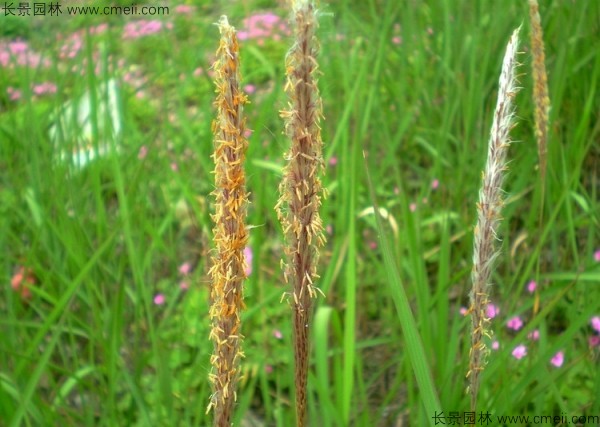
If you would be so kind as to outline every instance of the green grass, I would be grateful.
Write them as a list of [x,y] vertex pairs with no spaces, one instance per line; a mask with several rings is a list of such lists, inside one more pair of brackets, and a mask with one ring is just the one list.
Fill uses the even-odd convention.
[[[505,188],[507,200],[499,233],[502,249],[493,278],[492,299],[502,310],[491,324],[500,349],[491,353],[481,384],[479,406],[494,415],[600,415],[599,347],[589,347],[591,317],[600,315],[600,264],[593,259],[600,246],[599,162],[600,46],[593,40],[599,29],[600,3],[557,0],[541,4],[552,107],[543,219],[540,223],[541,185],[538,178],[527,23],[527,1],[345,2],[322,3],[320,85],[324,106],[323,137],[327,168],[322,218],[329,229],[319,271],[326,298],[318,298],[313,325],[313,355],[309,380],[309,425],[358,426],[431,425],[435,411],[468,411],[465,376],[468,364],[469,322],[458,311],[468,304],[475,211],[503,52],[512,30],[522,24],[521,90],[516,99],[517,119]],[[197,3],[194,14],[161,17],[174,26],[147,37],[122,41],[123,27],[135,17],[111,16],[107,32],[85,36],[83,29],[105,22],[107,17],[12,19],[5,27],[0,17],[0,51],[17,36],[51,65],[0,67],[0,270],[5,284],[0,293],[0,426],[91,425],[121,426],[208,425],[210,353],[208,303],[213,175],[211,126],[214,92],[209,70],[219,36],[214,24],[223,13],[238,30],[252,13],[271,11],[285,19],[288,12],[269,1],[248,1],[221,8]],[[279,115],[286,101],[283,91],[284,61],[289,39],[242,40],[243,83],[257,86],[246,109],[251,136],[247,156],[250,238],[253,271],[247,283],[243,327],[245,355],[235,425],[290,426],[294,422],[291,312],[281,297],[286,290],[279,264],[283,252],[281,231],[274,209],[287,142]],[[78,172],[59,159],[48,134],[58,107],[90,91],[92,117],[90,141],[121,147],[118,154],[102,157]],[[91,89],[113,78],[121,83],[122,135],[106,138],[105,93]],[[23,265],[36,277],[28,301],[11,289],[10,280]],[[82,30],[82,47],[75,57],[58,60],[63,37]],[[35,95],[34,85],[48,81],[57,84],[56,94]],[[505,327],[505,322],[516,314],[526,323],[518,333]],[[519,361],[510,354],[518,344],[527,344],[528,355]],[[564,366],[556,368],[548,362],[559,349],[565,352]],[[186,278],[177,269],[186,261],[194,267]],[[533,296],[524,289],[531,279],[539,285]],[[389,218],[359,212],[386,209]],[[22,92],[19,101],[10,100],[9,87]],[[533,343],[527,335],[537,329],[541,338]],[[155,305],[154,296],[164,294],[165,304]]]

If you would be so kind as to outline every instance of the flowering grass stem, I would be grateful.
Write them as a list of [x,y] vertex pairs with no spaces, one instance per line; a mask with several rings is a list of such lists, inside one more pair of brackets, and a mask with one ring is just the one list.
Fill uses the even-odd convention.
[[218,24],[221,35],[221,39],[214,68],[215,73],[217,118],[213,123],[215,142],[214,160],[215,166],[215,213],[212,217],[215,225],[213,231],[216,250],[209,273],[212,279],[210,316],[212,323],[210,337],[215,346],[211,360],[213,368],[210,378],[213,385],[213,394],[207,410],[215,408],[214,425],[220,427],[230,426],[234,404],[237,398],[237,386],[240,360],[243,356],[241,349],[242,340],[240,314],[244,307],[243,296],[243,282],[246,277],[246,264],[243,252],[247,245],[248,233],[245,223],[248,194],[245,187],[246,179],[244,170],[245,154],[248,143],[244,136],[245,122],[243,115],[243,107],[248,101],[240,87],[239,48],[234,28],[229,25],[226,17],[222,17]]
[[474,248],[473,259],[471,301],[470,311],[472,323],[469,370],[467,374],[469,381],[469,391],[471,398],[471,411],[476,410],[481,371],[485,366],[488,349],[483,337],[490,337],[489,319],[486,315],[486,308],[489,303],[489,290],[494,261],[498,254],[495,243],[503,205],[502,194],[502,184],[507,167],[506,160],[506,153],[510,143],[509,133],[514,124],[514,98],[518,90],[516,76],[518,40],[519,28],[513,32],[509,41],[504,58],[499,83],[499,90],[488,147],[487,161],[483,175],[477,208],[478,216],[474,234]]
[[288,161],[280,187],[280,198],[276,207],[286,240],[285,252],[287,259],[284,274],[286,282],[291,280],[295,358],[295,382],[297,427],[306,425],[308,364],[309,360],[309,330],[312,301],[319,291],[314,284],[318,277],[316,269],[319,255],[318,248],[323,245],[325,240],[319,211],[322,189],[319,177],[323,172],[324,166],[319,122],[321,118],[321,102],[317,85],[317,66],[316,57],[318,49],[315,31],[317,27],[315,4],[306,0],[292,2],[295,43],[287,55],[286,67],[287,81],[285,89],[289,97],[289,107],[280,114],[285,120],[285,130],[291,141],[291,148],[285,157]]

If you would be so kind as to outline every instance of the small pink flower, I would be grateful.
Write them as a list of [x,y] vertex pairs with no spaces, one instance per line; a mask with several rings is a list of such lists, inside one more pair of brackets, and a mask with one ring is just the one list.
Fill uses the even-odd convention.
[[398,36],[394,36],[392,39],[392,43],[398,45],[402,44],[402,37]]
[[52,94],[56,93],[57,89],[57,88],[55,84],[48,82],[47,82],[39,84],[33,86],[32,90],[34,94],[40,96],[46,94]]
[[499,315],[500,311],[498,307],[491,303],[487,303],[489,304],[486,307],[486,316],[487,318],[492,319]]
[[32,270],[27,268],[21,265],[11,279],[11,286],[14,291],[18,293],[23,300],[27,300],[31,298],[31,287],[35,285],[36,281],[35,277],[33,274]]
[[244,91],[249,94],[251,94],[255,93],[256,89],[256,86],[251,84],[248,84],[244,86]]
[[273,372],[273,367],[270,365],[266,365],[264,369],[265,369],[265,373],[269,374]]
[[536,289],[537,287],[537,283],[533,280],[527,284],[527,290],[529,293],[533,293]]
[[13,42],[9,43],[9,48],[12,54],[14,55],[24,53],[28,50],[28,44],[25,42],[18,40]]
[[590,336],[588,340],[590,348],[591,347],[600,347],[600,336],[592,335],[594,336]]
[[174,162],[172,162],[170,166],[170,167],[172,171],[177,172],[179,169],[178,164]]
[[161,293],[159,293],[155,295],[153,301],[155,305],[163,305],[165,302],[165,296]]
[[562,366],[564,362],[564,353],[563,351],[559,351],[552,357],[550,363],[557,368]]
[[331,224],[328,224],[325,229],[328,235],[332,235],[333,233],[333,228]]
[[414,203],[410,203],[409,208],[411,212],[415,212],[417,208],[417,207],[416,203],[412,202]]
[[147,156],[148,150],[147,146],[143,145],[140,149],[138,153],[138,159],[142,160],[143,159]]
[[21,91],[12,87],[9,86],[7,89],[7,92],[11,101],[15,101],[20,99],[22,95]]
[[466,316],[468,313],[468,309],[465,307],[460,307],[459,312],[462,316]]
[[516,347],[512,352],[513,357],[514,357],[519,360],[526,356],[527,354],[527,350],[525,346],[524,345],[520,345]]
[[594,316],[593,318],[592,316],[590,323],[593,329],[599,333],[600,333],[600,316]]
[[535,341],[539,340],[539,335],[540,337],[539,330],[535,329],[537,330],[534,330],[527,335],[529,339]]
[[519,316],[515,316],[508,320],[507,325],[508,328],[517,331],[521,329],[523,325],[523,322]]
[[329,165],[332,166],[336,166],[338,162],[338,160],[336,156],[332,156],[329,160]]
[[372,250],[378,249],[377,248],[377,243],[373,241],[372,240],[369,244],[369,248]]
[[243,251],[244,259],[245,257],[246,267],[245,272],[246,276],[250,276],[252,272],[252,268],[253,254],[252,249],[250,246],[246,246]]
[[243,137],[244,136],[245,138],[249,138],[252,134],[254,132],[250,129],[246,128],[244,131]]
[[175,12],[181,14],[189,14],[193,12],[194,10],[193,6],[187,5],[179,5],[175,7]]
[[184,262],[179,268],[179,273],[185,276],[189,274],[191,270],[191,264],[188,262]]
[[193,71],[193,75],[194,77],[198,77],[202,75],[204,72],[203,68],[202,67],[198,67]]
[[437,179],[435,179],[432,181],[431,188],[434,190],[438,188],[439,186],[439,180]]
[[180,282],[179,287],[182,291],[185,291],[189,289],[189,283],[185,280],[184,280]]
[[277,339],[281,340],[283,337],[283,335],[281,331],[277,329],[276,329],[274,330],[273,331],[273,336]]
[[500,346],[499,343],[500,342],[496,340],[492,342],[491,347],[494,350],[498,350]]
[[599,249],[594,252],[594,259],[596,262],[600,262],[600,249]]

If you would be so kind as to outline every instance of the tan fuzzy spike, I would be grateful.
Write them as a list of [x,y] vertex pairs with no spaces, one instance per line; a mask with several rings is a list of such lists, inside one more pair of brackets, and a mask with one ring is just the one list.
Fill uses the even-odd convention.
[[248,102],[240,87],[239,48],[234,28],[229,25],[226,17],[222,17],[218,25],[221,35],[220,45],[217,52],[217,59],[213,67],[215,74],[217,116],[213,124],[215,147],[213,156],[215,164],[215,213],[212,217],[215,224],[213,229],[215,246],[215,253],[209,273],[212,279],[210,316],[212,323],[210,338],[215,345],[211,361],[213,372],[209,375],[213,386],[213,393],[207,411],[214,407],[214,425],[220,427],[231,426],[239,373],[239,360],[244,356],[240,348],[243,337],[240,333],[240,312],[244,308],[243,295],[243,284],[246,267],[243,252],[249,238],[245,221],[248,194],[245,187],[246,179],[244,169],[245,154],[248,144],[244,137],[245,123],[243,116],[243,106]]
[[533,61],[533,79],[534,83],[533,96],[535,107],[535,134],[537,140],[541,181],[544,188],[547,159],[547,151],[550,103],[545,62],[544,43],[538,4],[537,0],[529,0],[529,12],[531,28],[531,45]]
[[284,157],[288,160],[280,187],[280,198],[276,207],[286,240],[285,250],[287,261],[284,277],[291,282],[293,299],[289,299],[293,307],[295,361],[295,381],[297,426],[306,426],[308,364],[309,360],[309,335],[312,300],[317,295],[312,286],[318,277],[316,270],[319,257],[318,247],[325,242],[319,211],[321,205],[322,189],[320,177],[324,170],[322,143],[319,124],[322,116],[321,101],[317,85],[317,60],[318,45],[315,35],[317,23],[315,6],[310,0],[292,1],[292,20],[294,24],[295,43],[287,55],[286,67],[287,81],[285,88],[289,98],[288,109],[280,112],[285,121],[285,132],[291,140],[291,147]]
[[498,98],[494,114],[488,147],[487,161],[483,175],[477,208],[478,216],[475,228],[472,278],[471,305],[469,311],[472,323],[469,372],[469,392],[471,396],[471,410],[476,411],[480,374],[486,364],[487,348],[483,337],[490,337],[488,318],[485,311],[489,301],[489,291],[493,262],[498,253],[495,247],[497,228],[501,219],[501,211],[503,206],[502,193],[502,184],[507,167],[506,153],[511,141],[509,134],[514,125],[514,97],[518,90],[516,78],[518,40],[519,28],[512,35],[506,49],[499,82]]

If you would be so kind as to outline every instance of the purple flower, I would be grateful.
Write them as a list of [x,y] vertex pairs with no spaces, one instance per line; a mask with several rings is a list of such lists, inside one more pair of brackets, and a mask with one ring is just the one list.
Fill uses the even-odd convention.
[[600,262],[600,249],[599,249],[594,252],[594,259],[596,262]]
[[489,304],[486,307],[486,316],[487,318],[492,319],[499,315],[500,311],[498,307],[491,303],[487,303]]
[[557,368],[562,366],[564,362],[564,353],[563,351],[559,351],[552,357],[550,363]]
[[179,268],[179,273],[185,276],[189,274],[191,270],[191,264],[188,262],[184,262]]
[[155,295],[153,300],[154,304],[159,305],[159,306],[164,304],[165,302],[165,296],[161,293],[159,293]]
[[512,351],[513,358],[514,356],[518,361],[527,355],[527,348],[523,345],[522,344],[518,346]]
[[252,266],[253,254],[252,249],[249,245],[244,248],[243,254],[245,259],[246,265],[245,273],[247,277],[248,276],[252,273]]
[[521,320],[519,316],[515,316],[507,321],[507,328],[517,331],[521,329],[523,325],[523,321]]

